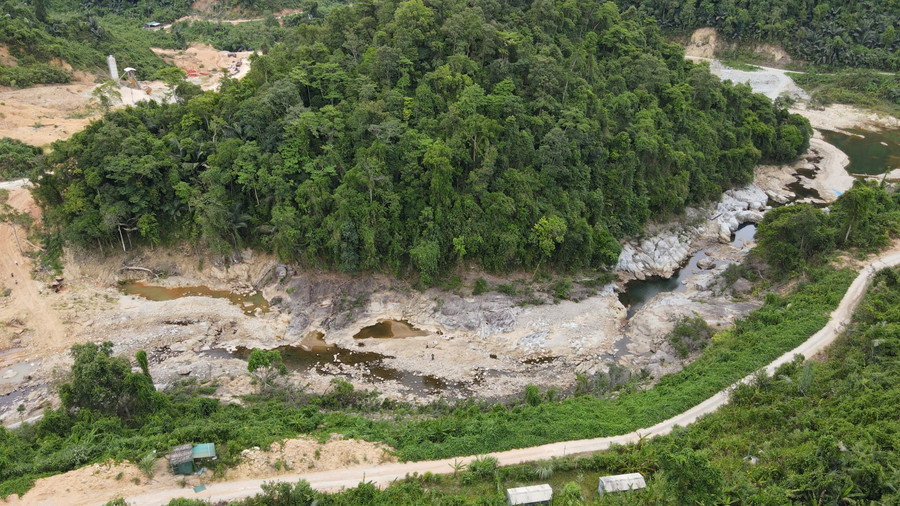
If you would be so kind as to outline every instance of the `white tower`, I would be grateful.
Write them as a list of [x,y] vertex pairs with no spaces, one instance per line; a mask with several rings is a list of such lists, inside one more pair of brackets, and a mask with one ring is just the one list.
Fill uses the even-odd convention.
[[116,60],[114,56],[110,55],[107,57],[107,61],[111,78],[115,83],[119,84],[119,75]]

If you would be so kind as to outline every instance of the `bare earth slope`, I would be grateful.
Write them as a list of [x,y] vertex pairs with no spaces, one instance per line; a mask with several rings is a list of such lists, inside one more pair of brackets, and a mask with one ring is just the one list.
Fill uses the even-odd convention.
[[[29,353],[38,351],[49,352],[60,351],[70,344],[65,340],[66,330],[57,312],[52,309],[47,297],[40,294],[42,284],[31,277],[32,259],[22,254],[32,249],[25,241],[26,235],[23,230],[8,223],[0,223],[0,284],[13,290],[7,306],[0,307],[0,321],[7,322],[16,318],[25,326],[33,330],[33,339],[29,344]],[[30,213],[35,219],[40,219],[40,210],[31,198],[30,190],[14,183],[0,185],[11,189],[8,204],[18,211]]]

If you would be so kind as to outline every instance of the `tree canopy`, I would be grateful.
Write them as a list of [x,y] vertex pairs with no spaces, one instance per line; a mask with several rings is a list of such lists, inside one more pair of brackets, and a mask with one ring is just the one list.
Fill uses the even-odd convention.
[[0,139],[0,181],[4,181],[24,177],[28,177],[32,172],[36,170],[41,161],[44,152],[39,148],[31,146],[15,139],[4,137]]
[[683,32],[705,26],[715,26],[727,39],[742,41],[759,41],[780,43],[794,57],[818,64],[877,68],[892,70],[900,70],[900,37],[897,30],[900,25],[900,10],[895,0],[868,0],[848,2],[819,0],[616,0],[620,6],[638,6],[641,11],[653,17],[663,28]]
[[[70,410],[83,409],[96,411],[103,415],[115,415],[127,420],[152,412],[155,405],[160,399],[147,372],[137,373],[131,372],[131,365],[126,358],[112,356],[113,343],[108,341],[101,344],[87,343],[73,346],[69,351],[74,359],[71,381],[61,384],[59,391],[63,407]],[[138,361],[146,364],[146,352],[143,359]]]
[[616,237],[637,233],[650,217],[681,212],[685,205],[717,197],[723,189],[750,181],[754,165],[761,160],[789,160],[806,148],[811,131],[805,119],[788,113],[743,85],[722,84],[704,68],[685,61],[682,48],[664,42],[656,25],[632,11],[622,15],[613,3],[571,2],[434,2],[386,0],[333,9],[323,22],[299,26],[297,44],[279,44],[255,60],[244,80],[224,82],[220,93],[204,92],[170,105],[149,104],[112,112],[52,150],[51,169],[38,180],[37,195],[50,222],[60,226],[68,239],[86,244],[140,242],[198,239],[223,252],[250,245],[276,251],[281,257],[348,271],[384,268],[399,271],[411,266],[426,279],[462,260],[471,260],[492,271],[528,267],[545,262],[574,269],[612,264],[620,252]]
[[810,263],[833,251],[836,246],[843,248],[854,247],[871,251],[886,246],[889,242],[889,236],[900,234],[900,207],[897,194],[890,195],[884,187],[872,181],[865,182],[857,180],[850,189],[842,194],[827,214],[808,203],[803,203],[776,208],[767,213],[759,226],[756,236],[759,247],[753,251],[776,269],[785,272],[802,270]]

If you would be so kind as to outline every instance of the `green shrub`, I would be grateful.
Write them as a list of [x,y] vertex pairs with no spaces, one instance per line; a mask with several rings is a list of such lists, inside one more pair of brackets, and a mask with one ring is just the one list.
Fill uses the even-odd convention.
[[477,477],[484,479],[492,478],[497,470],[499,463],[498,458],[491,456],[480,456],[472,460],[468,465],[467,470]]
[[61,84],[70,82],[70,75],[61,66],[44,63],[35,63],[26,65],[6,66],[0,64],[0,85],[24,88],[38,84]]
[[528,404],[532,406],[536,406],[540,404],[542,400],[540,390],[537,386],[533,385],[527,385],[525,391],[525,399]]
[[517,290],[514,284],[499,284],[496,288],[498,292],[505,294],[509,296],[513,296],[517,295]]
[[678,320],[673,329],[667,336],[667,340],[679,356],[681,358],[685,358],[690,354],[706,347],[710,342],[714,332],[708,325],[704,319],[698,316],[692,317],[684,317]]
[[489,287],[486,281],[482,278],[478,278],[475,282],[472,291],[472,295],[479,295],[485,293],[489,291]]
[[569,293],[573,286],[571,278],[565,278],[557,280],[552,286],[551,289],[555,298],[562,299],[569,299]]
[[42,161],[43,152],[40,148],[31,146],[17,140],[6,137],[0,138],[0,181],[12,180],[24,177],[29,177],[34,170],[39,166]]
[[138,463],[138,468],[147,475],[148,479],[153,478],[154,472],[154,468],[157,458],[156,452],[152,452],[142,457]]

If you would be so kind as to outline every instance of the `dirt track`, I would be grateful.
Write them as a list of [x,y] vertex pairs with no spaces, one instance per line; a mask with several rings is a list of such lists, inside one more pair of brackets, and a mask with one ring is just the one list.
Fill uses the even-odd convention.
[[[23,254],[33,249],[25,240],[27,236],[22,228],[6,223],[0,223],[0,278],[2,285],[13,290],[6,306],[0,308],[0,321],[5,323],[15,319],[21,321],[24,327],[33,331],[26,352],[31,355],[37,352],[55,352],[63,349],[70,344],[66,342],[66,331],[57,311],[51,308],[47,297],[40,294],[42,284],[32,279],[31,272],[33,260]],[[19,211],[28,213],[38,221],[40,218],[40,210],[33,201],[28,188],[12,186],[7,204]],[[11,360],[19,355],[15,354],[4,357]]]
[[[685,426],[726,404],[733,385],[683,413],[648,428],[617,436],[563,442],[490,454],[498,459],[502,466],[575,454],[605,450],[614,444],[634,443],[643,438],[667,434],[676,426]],[[295,482],[302,478],[319,490],[336,490],[353,487],[364,480],[383,487],[414,472],[450,473],[455,464],[467,464],[474,456],[464,458],[392,464],[377,466],[364,466],[334,471],[279,476],[277,481]],[[797,353],[808,358],[813,357],[830,345],[850,321],[851,314],[861,300],[875,272],[881,269],[900,264],[900,248],[896,247],[866,265],[851,285],[827,324],[797,348],[786,353],[764,368],[771,375],[777,367],[792,360]],[[227,482],[209,485],[205,491],[196,494],[184,489],[163,490],[125,499],[130,505],[150,505],[165,504],[176,497],[188,497],[213,501],[226,501],[246,497],[260,492],[260,486],[271,479]],[[749,375],[740,381],[746,384],[754,375]]]

